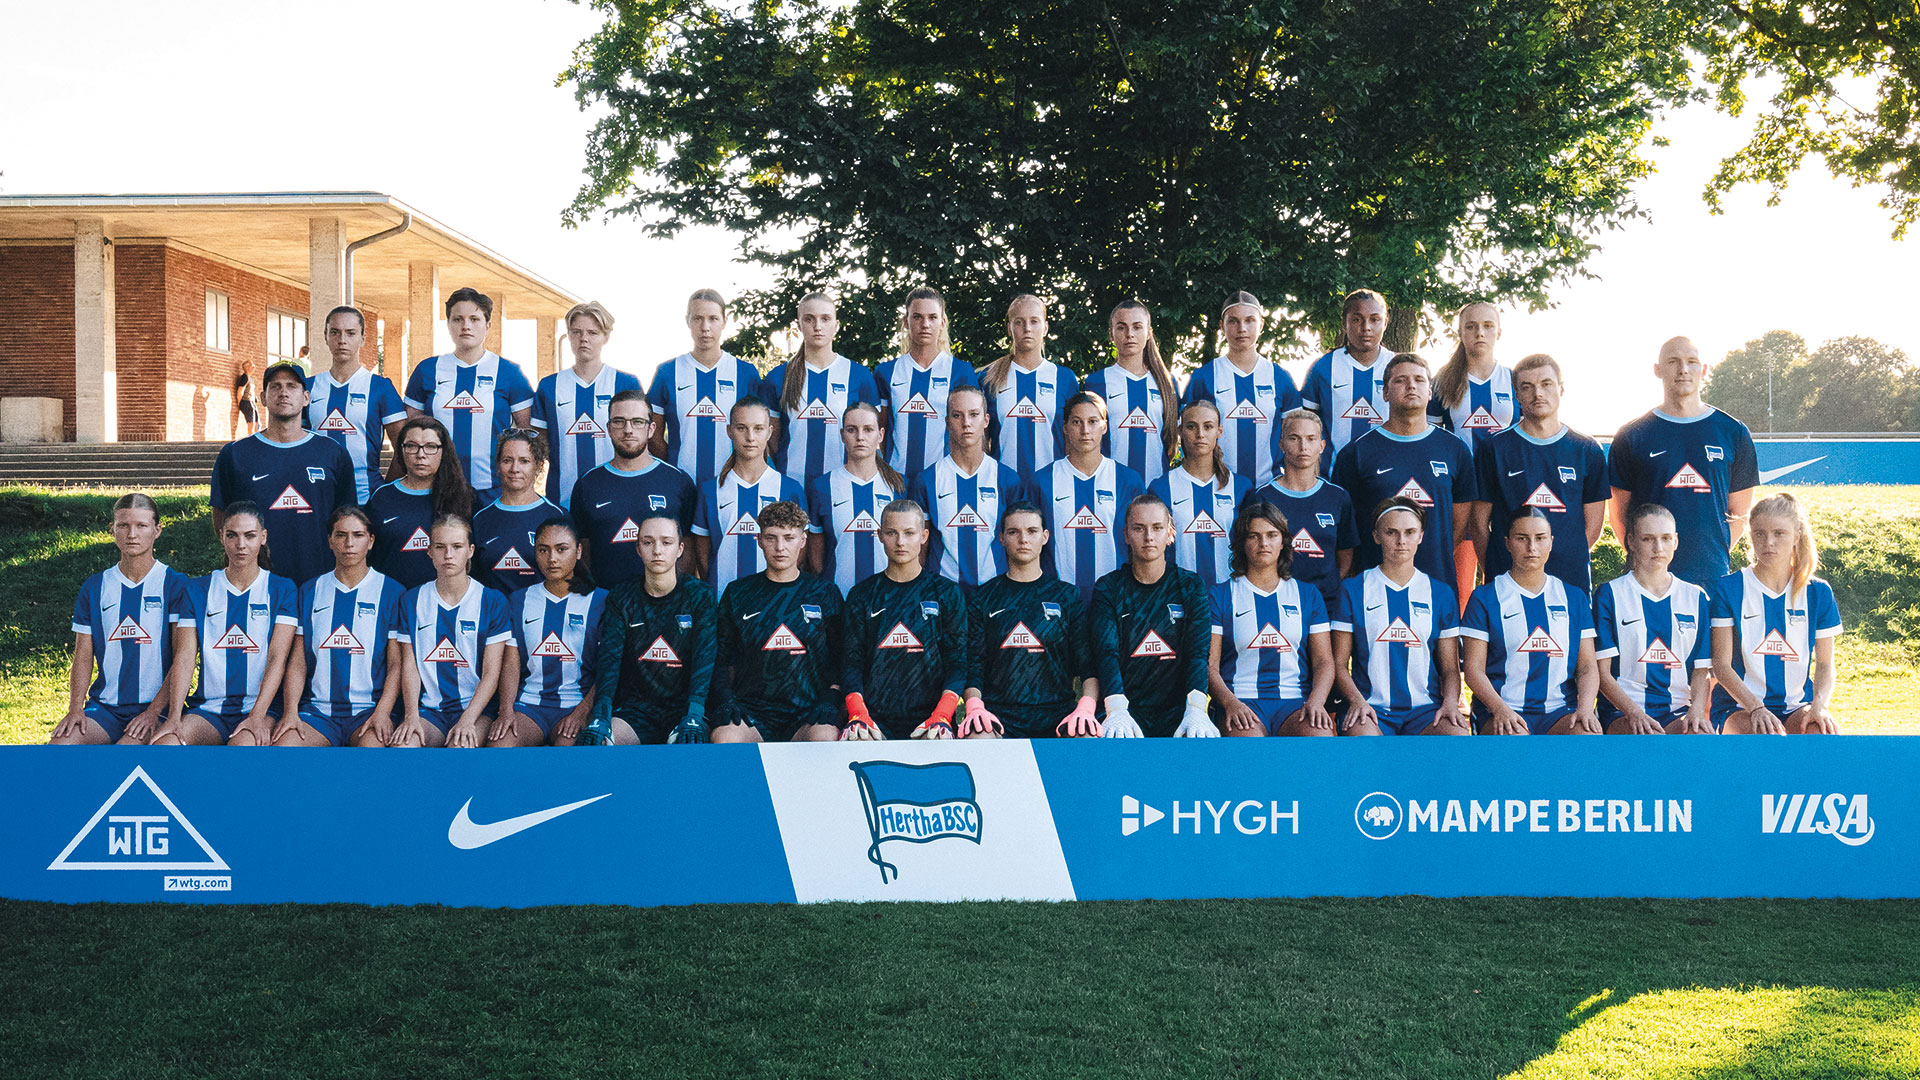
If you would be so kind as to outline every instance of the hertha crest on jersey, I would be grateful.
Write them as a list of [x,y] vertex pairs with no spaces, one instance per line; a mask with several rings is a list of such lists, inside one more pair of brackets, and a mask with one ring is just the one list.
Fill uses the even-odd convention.
[[426,662],[450,664],[456,667],[463,668],[470,666],[469,662],[449,638],[442,637],[435,647],[424,658]]
[[870,512],[863,510],[850,520],[842,531],[848,533],[876,533],[878,529],[878,523]]
[[1267,649],[1282,652],[1294,652],[1294,645],[1272,624],[1268,622],[1248,643],[1248,649]]
[[1024,622],[1018,622],[999,648],[1024,650],[1030,653],[1042,653],[1046,650],[1039,638],[1031,632]]
[[1383,422],[1382,418],[1372,406],[1370,400],[1366,398],[1358,398],[1339,418],[1351,420],[1364,420],[1377,424]]
[[417,527],[415,531],[402,546],[400,550],[407,552],[424,551],[430,547],[430,540],[424,527]]
[[636,543],[638,538],[638,526],[632,518],[627,518],[611,538],[611,543]]
[[328,432],[355,432],[359,430],[348,420],[340,409],[336,408],[329,413],[319,426],[318,430]]
[[496,571],[528,571],[533,569],[518,552],[516,547],[510,547],[507,551],[496,563],[492,568]]
[[819,420],[831,424],[837,424],[837,418],[823,400],[815,399],[808,402],[806,406],[796,416],[796,420]]
[[1045,421],[1048,417],[1029,398],[1022,398],[1006,415],[1006,419],[1013,419],[1031,421]]
[[807,651],[804,643],[790,629],[786,624],[782,623],[763,645],[763,651],[780,651],[798,655]]
[[1175,650],[1155,632],[1150,629],[1130,655],[1136,658],[1144,657],[1151,658],[1170,659],[1176,656]]
[[1316,557],[1324,557],[1325,551],[1314,539],[1304,527],[1293,536],[1292,547],[1295,552]]
[[1462,430],[1497,431],[1501,429],[1501,425],[1485,406],[1480,406],[1461,424]]
[[959,508],[947,523],[946,528],[971,528],[984,531],[989,528],[988,524],[975,510],[970,504]]
[[1704,493],[1711,492],[1711,486],[1701,473],[1688,463],[1681,468],[1665,486],[1670,489],[1687,489]]
[[1417,480],[1410,478],[1403,487],[1396,492],[1396,496],[1409,498],[1423,507],[1432,507],[1436,505],[1434,500]]
[[290,484],[269,506],[268,509],[279,510],[290,510],[302,513],[312,513],[312,505]]
[[1119,429],[1124,430],[1142,429],[1151,430],[1156,427],[1154,421],[1150,418],[1142,407],[1136,406],[1117,425]]
[[1662,639],[1656,637],[1651,641],[1638,662],[1649,667],[1662,667],[1677,671],[1684,668],[1684,661],[1672,651]]
[[444,409],[458,411],[481,412],[487,407],[470,391],[462,390],[445,404]]
[[915,393],[908,401],[901,406],[899,412],[904,415],[915,415],[938,416],[937,411],[922,393]]
[[640,660],[645,661],[665,663],[675,667],[681,666],[681,660],[669,644],[661,637],[657,636],[653,643],[641,655]]
[[1773,656],[1789,662],[1797,662],[1800,658],[1798,652],[1786,640],[1779,629],[1774,629],[1751,651],[1757,656]]
[[567,662],[574,662],[577,658],[575,653],[568,648],[557,632],[550,632],[531,652],[531,656],[538,658],[555,659]]
[[1565,657],[1565,650],[1550,633],[1536,626],[1517,648],[1516,652],[1539,653],[1554,657]]
[[725,420],[725,414],[715,403],[711,398],[703,397],[684,414],[690,419]]
[[1190,534],[1198,534],[1216,537],[1227,535],[1227,531],[1220,526],[1210,514],[1201,511],[1196,513],[1185,531]]
[[337,628],[320,643],[319,648],[329,650],[343,650],[352,655],[365,655],[365,648],[345,625]]
[[1393,621],[1383,628],[1375,639],[1376,643],[1396,644],[1412,648],[1422,647],[1423,643],[1420,637],[1407,623],[1404,619],[1396,617]]
[[244,630],[240,625],[233,625],[212,643],[211,648],[225,650],[239,650],[250,654],[259,652],[259,647]]
[[1552,512],[1565,512],[1566,504],[1552,492],[1543,481],[1523,503],[1524,506],[1540,508]]
[[570,436],[586,435],[598,438],[606,437],[605,431],[597,422],[591,413],[580,413],[564,434]]
[[902,623],[896,623],[895,627],[886,634],[877,647],[883,649],[893,648],[914,651],[922,651],[924,647],[918,638]]
[[1250,401],[1243,399],[1222,418],[1226,420],[1250,420],[1262,422],[1267,421],[1267,416]]
[[1076,514],[1065,523],[1064,528],[1073,529],[1088,530],[1096,534],[1103,535],[1107,534],[1109,530],[1105,523],[1089,507],[1082,507]]

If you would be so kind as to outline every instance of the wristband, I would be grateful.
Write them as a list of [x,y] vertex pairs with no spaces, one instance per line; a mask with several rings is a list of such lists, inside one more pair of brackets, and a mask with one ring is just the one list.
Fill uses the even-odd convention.
[[845,700],[846,710],[850,720],[872,725],[872,721],[862,694],[856,692],[846,695]]
[[943,692],[930,718],[950,726],[953,714],[960,701],[959,696],[950,690]]

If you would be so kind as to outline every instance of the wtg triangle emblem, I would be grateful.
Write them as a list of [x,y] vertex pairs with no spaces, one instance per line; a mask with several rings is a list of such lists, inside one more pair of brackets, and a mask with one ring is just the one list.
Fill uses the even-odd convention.
[[1524,506],[1539,508],[1554,512],[1566,512],[1566,504],[1551,491],[1544,481],[1535,490],[1524,502]]
[[319,425],[318,430],[323,431],[356,432],[356,428],[344,415],[340,410],[336,408],[330,412],[323,422]]
[[1156,428],[1155,422],[1150,418],[1142,407],[1137,406],[1117,425],[1120,430],[1152,430]]
[[1462,428],[1468,430],[1499,431],[1501,426],[1499,422],[1488,410],[1485,406],[1479,406],[1462,424]]
[[1032,421],[1045,421],[1048,417],[1029,399],[1023,398],[1005,415],[1009,419],[1014,419]]
[[1313,538],[1306,529],[1302,528],[1294,536],[1292,542],[1293,550],[1297,553],[1318,557],[1325,557],[1325,551]]
[[[225,871],[231,868],[141,767],[135,767],[46,868],[50,870],[114,870]],[[130,792],[138,781],[142,788]],[[174,851],[175,847],[198,849]]]
[[605,432],[591,413],[580,413],[564,434],[570,436],[586,435],[594,437],[605,437]]
[[878,529],[878,523],[870,512],[862,510],[846,526],[842,531],[848,533],[875,533]]
[[831,423],[837,423],[837,417],[826,403],[818,399],[813,399],[808,404],[794,419],[799,420],[819,420]]
[[1227,531],[1220,526],[1210,514],[1203,511],[1196,514],[1185,531],[1189,534],[1197,534],[1218,537],[1228,535]]

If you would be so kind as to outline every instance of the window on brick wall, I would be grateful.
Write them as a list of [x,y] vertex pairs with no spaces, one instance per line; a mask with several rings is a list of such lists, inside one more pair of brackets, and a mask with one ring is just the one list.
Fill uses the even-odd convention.
[[231,352],[230,329],[230,299],[229,294],[210,288],[206,290],[206,346],[210,351]]
[[298,354],[301,348],[307,344],[307,319],[293,314],[269,309],[267,313],[267,352],[269,365],[282,361],[299,362]]

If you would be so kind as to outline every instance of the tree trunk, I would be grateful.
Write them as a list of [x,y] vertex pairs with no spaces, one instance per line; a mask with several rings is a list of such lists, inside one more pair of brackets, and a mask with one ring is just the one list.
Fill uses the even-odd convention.
[[1421,336],[1421,309],[1417,307],[1405,307],[1389,306],[1389,325],[1383,337],[1383,347],[1395,353],[1412,352],[1418,347]]

